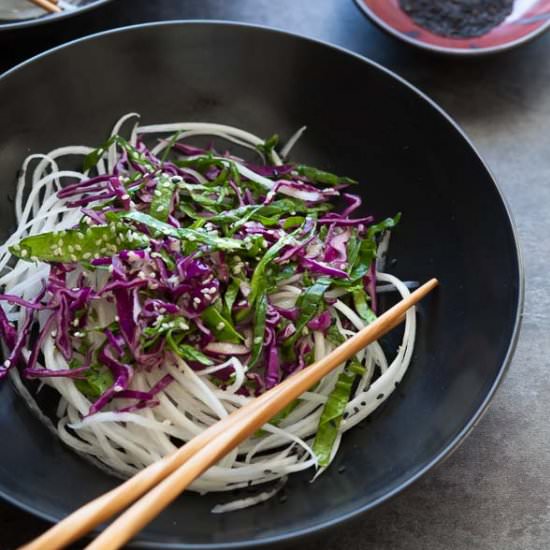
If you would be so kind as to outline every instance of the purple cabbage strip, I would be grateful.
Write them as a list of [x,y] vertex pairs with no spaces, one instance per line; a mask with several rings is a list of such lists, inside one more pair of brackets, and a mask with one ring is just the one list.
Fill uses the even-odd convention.
[[281,374],[280,367],[280,362],[278,350],[275,341],[268,349],[267,356],[267,360],[265,378],[265,384],[267,390],[277,385],[280,381]]
[[20,305],[22,307],[27,309],[40,310],[44,309],[45,307],[44,305],[37,303],[33,301],[29,301],[17,296],[6,294],[0,294],[0,301],[7,301],[8,303]]
[[57,194],[58,198],[65,198],[78,193],[86,192],[89,187],[93,186],[98,183],[110,181],[109,180],[111,176],[107,175],[102,175],[86,180],[81,181],[74,184],[68,185],[61,189]]
[[3,308],[0,305],[0,335],[8,348],[12,348],[14,346],[17,339],[17,331],[13,325],[8,320]]
[[102,409],[119,393],[127,389],[133,374],[133,370],[131,366],[118,361],[107,351],[106,345],[100,352],[98,356],[99,361],[110,369],[113,375],[114,381],[113,385],[104,392],[91,406],[87,416],[89,416],[98,412]]
[[324,332],[330,327],[332,323],[332,319],[330,314],[328,311],[324,311],[316,317],[307,323],[308,328],[314,331],[319,331]]
[[308,258],[302,257],[299,261],[302,266],[312,272],[336,278],[348,278],[348,274],[344,271],[340,269],[333,267],[321,262]]
[[366,279],[366,289],[370,297],[371,301],[371,308],[376,315],[378,307],[376,288],[376,268],[374,260],[370,265]]
[[346,218],[350,216],[355,210],[361,206],[362,202],[361,198],[358,195],[346,193],[343,193],[342,196],[347,203],[347,207],[340,213],[341,218]]
[[22,373],[28,378],[42,378],[46,377],[50,378],[61,377],[82,380],[86,379],[85,373],[89,369],[89,365],[88,365],[73,369],[52,370],[44,368],[26,368]]
[[46,338],[51,331],[51,329],[55,322],[56,318],[55,312],[50,315],[50,316],[44,325],[39,335],[38,339],[33,348],[30,356],[26,366],[25,373],[29,371],[33,371],[37,362],[40,351],[43,343]]

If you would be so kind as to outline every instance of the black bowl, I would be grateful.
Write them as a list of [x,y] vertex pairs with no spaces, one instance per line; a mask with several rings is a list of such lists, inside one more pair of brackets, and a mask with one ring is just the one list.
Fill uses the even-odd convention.
[[73,10],[65,10],[60,13],[49,14],[45,12],[42,16],[34,18],[12,20],[0,19],[0,31],[32,27],[72,17],[96,8],[112,0],[85,0],[81,5]]
[[[412,365],[397,393],[363,426],[347,433],[340,453],[332,467],[312,485],[310,472],[290,478],[286,503],[275,499],[249,510],[216,516],[208,511],[224,497],[185,494],[140,534],[138,546],[153,548],[237,548],[296,539],[362,513],[400,491],[449,454],[468,433],[486,407],[504,373],[517,337],[522,299],[522,276],[517,243],[507,207],[488,169],[464,134],[437,106],[403,80],[374,63],[330,45],[273,30],[230,23],[195,22],[155,24],[119,30],[80,40],[26,62],[0,79],[0,165],[5,197],[13,188],[13,181],[23,158],[31,152],[43,152],[65,144],[99,144],[115,119],[127,111],[141,112],[146,123],[182,120],[204,120],[236,125],[266,137],[275,132],[287,137],[304,123],[309,128],[293,153],[297,159],[360,179],[367,210],[379,217],[403,211],[402,222],[392,241],[391,256],[397,260],[390,270],[405,279],[422,281],[436,275],[442,287],[420,306],[418,342]],[[0,434],[5,442],[0,463],[0,493],[9,501],[54,522],[93,497],[113,487],[117,481],[71,452],[49,433],[7,383],[0,387]],[[12,204],[6,200],[0,203],[1,234],[6,236],[13,221]]]

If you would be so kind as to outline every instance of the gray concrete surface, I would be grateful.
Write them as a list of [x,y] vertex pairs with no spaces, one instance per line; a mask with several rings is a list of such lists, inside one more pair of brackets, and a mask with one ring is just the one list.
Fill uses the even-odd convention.
[[[5,33],[0,38],[0,71],[41,50],[71,38],[106,28],[150,20],[185,18],[217,18],[262,23],[334,42],[380,62],[404,76],[437,101],[465,128],[493,170],[512,209],[519,230],[526,269],[526,299],[523,329],[510,371],[487,414],[464,444],[448,460],[404,492],[351,525],[328,534],[321,542],[302,546],[324,550],[415,550],[474,549],[491,550],[542,550],[550,547],[550,342],[550,278],[548,272],[550,257],[550,33],[519,49],[496,57],[465,61],[435,57],[412,49],[381,33],[359,13],[351,0],[117,0],[110,6],[71,23],[23,33]],[[43,523],[6,505],[0,503],[0,549],[13,548],[44,527]]]

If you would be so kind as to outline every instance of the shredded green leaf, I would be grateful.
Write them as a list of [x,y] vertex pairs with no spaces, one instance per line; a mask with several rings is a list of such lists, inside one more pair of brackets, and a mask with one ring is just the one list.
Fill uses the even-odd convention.
[[[114,381],[111,371],[107,367],[97,364],[91,366],[85,373],[86,380],[75,380],[75,386],[81,393],[90,398],[95,399],[102,395],[113,385]],[[70,363],[70,369],[79,367],[78,361],[73,359]]]
[[[239,343],[244,340],[243,336],[237,331],[231,321],[225,317],[215,304],[205,309],[201,314],[201,318],[209,329],[212,331],[218,340],[233,343]],[[219,300],[216,304],[220,304]]]
[[84,226],[78,229],[72,229],[56,232],[43,233],[27,237],[9,248],[12,254],[24,260],[31,261],[61,262],[66,263],[90,260],[94,258],[109,257],[123,250],[129,249],[133,250],[146,247],[150,241],[148,237],[142,233],[135,230],[130,226],[122,223],[112,223],[108,225]]
[[151,203],[150,212],[151,216],[165,223],[168,219],[175,189],[176,189],[176,183],[173,178],[165,175],[159,176],[157,185],[153,194],[153,199]]
[[338,176],[329,172],[323,171],[307,165],[300,164],[296,166],[296,171],[301,175],[305,177],[312,182],[320,184],[324,184],[334,186],[342,184],[355,184],[358,182],[350,178]]
[[334,389],[329,395],[322,412],[313,445],[313,451],[317,457],[319,466],[324,467],[329,465],[331,456],[331,452],[335,442],[344,412],[349,400],[356,375],[344,372],[339,375]]

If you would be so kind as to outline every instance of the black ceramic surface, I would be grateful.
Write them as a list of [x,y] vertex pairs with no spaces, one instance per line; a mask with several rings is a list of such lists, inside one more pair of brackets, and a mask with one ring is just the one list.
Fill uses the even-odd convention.
[[84,0],[79,6],[71,10],[63,10],[62,12],[50,14],[45,12],[42,16],[33,18],[13,20],[4,19],[0,19],[0,31],[24,28],[57,21],[72,17],[98,7],[112,0]]
[[[334,47],[272,30],[231,24],[177,23],[126,29],[80,41],[26,63],[0,79],[0,170],[3,175],[4,197],[12,189],[16,172],[25,155],[72,143],[98,144],[119,114],[131,111],[141,112],[145,123],[199,119],[236,125],[266,137],[277,131],[284,138],[304,123],[309,129],[294,151],[295,158],[358,178],[368,212],[381,216],[403,211],[403,220],[392,241],[391,256],[398,260],[391,270],[402,278],[421,280],[437,275],[442,287],[420,307],[418,340],[414,360],[398,392],[363,426],[347,433],[339,455],[330,470],[310,486],[310,472],[290,478],[286,503],[274,500],[252,509],[225,515],[210,515],[209,510],[222,497],[185,494],[141,534],[139,545],[152,547],[236,547],[283,540],[314,531],[364,511],[399,491],[449,453],[472,427],[487,404],[503,374],[517,336],[522,297],[522,279],[516,242],[509,215],[491,176],[465,136],[436,106],[400,79],[372,63]],[[0,489],[4,497],[46,518],[56,520],[91,498],[114,486],[116,481],[66,449],[39,422],[6,383],[0,387],[0,434],[5,444],[0,463]],[[14,217],[8,200],[0,202],[2,236],[6,236]],[[50,97],[50,109],[45,109],[37,97]]]

